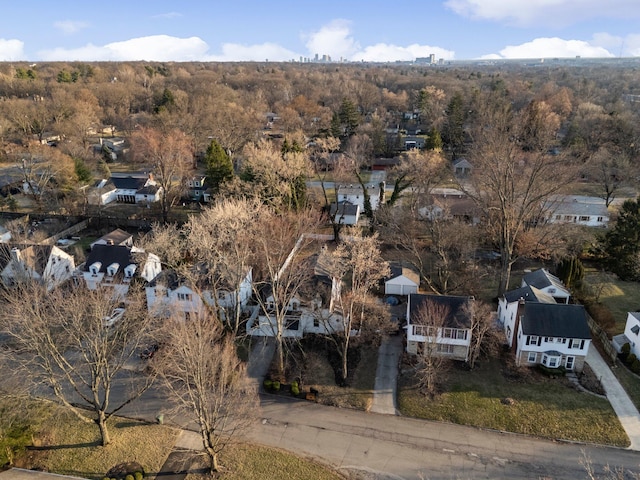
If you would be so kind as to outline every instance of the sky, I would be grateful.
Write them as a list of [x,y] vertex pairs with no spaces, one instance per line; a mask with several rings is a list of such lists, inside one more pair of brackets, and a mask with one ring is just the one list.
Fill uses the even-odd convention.
[[0,11],[0,61],[285,61],[328,55],[333,60],[384,62],[409,61],[434,54],[437,59],[447,60],[592,57],[599,58],[640,56],[640,0],[347,0],[117,0],[103,1],[63,0],[16,0],[5,2]]

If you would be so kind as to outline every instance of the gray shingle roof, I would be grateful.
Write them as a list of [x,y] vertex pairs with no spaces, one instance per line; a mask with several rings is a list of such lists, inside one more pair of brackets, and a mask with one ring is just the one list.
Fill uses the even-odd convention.
[[538,270],[531,272],[525,274],[523,278],[524,282],[528,285],[541,289],[551,286],[553,286],[557,289],[564,291],[568,293],[568,291],[564,285],[559,278],[549,273],[546,269],[543,268]]
[[524,307],[524,314],[521,324],[524,335],[535,335],[545,337],[591,339],[591,335],[587,320],[585,309],[582,305],[558,304],[532,303],[526,303]]
[[506,292],[505,291],[504,297],[509,304],[523,299],[527,302],[552,303],[553,304],[557,303],[553,297],[532,286],[527,285],[527,286]]
[[473,300],[473,297],[461,296],[431,295],[425,294],[410,294],[408,299],[410,316],[412,319],[416,315],[422,306],[427,302],[431,302],[437,305],[447,307],[447,316],[444,327],[459,328],[466,328],[470,327],[470,321],[463,308],[468,302]]

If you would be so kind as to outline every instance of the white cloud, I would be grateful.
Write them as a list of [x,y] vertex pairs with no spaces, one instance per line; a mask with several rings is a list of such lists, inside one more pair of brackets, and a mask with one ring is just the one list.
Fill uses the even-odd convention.
[[597,58],[613,57],[614,55],[604,48],[581,40],[566,40],[556,37],[551,38],[538,38],[520,45],[504,47],[498,54],[491,54],[482,56],[483,59],[491,59],[502,58],[506,59],[545,58],[569,58],[579,56]]
[[157,19],[171,19],[180,17],[184,16],[182,14],[178,12],[174,11],[170,12],[154,15],[150,18]]
[[132,61],[136,60],[159,61],[184,61],[201,60],[205,57],[209,47],[200,37],[181,38],[164,35],[156,35],[154,36],[140,37],[124,41],[107,44],[103,46],[97,46],[89,44],[79,48],[71,49],[58,48],[39,52],[39,57],[44,60],[53,61]]
[[520,26],[562,26],[576,23],[586,19],[609,18],[640,18],[640,3],[636,0],[486,0],[446,0],[445,5],[459,15],[475,19],[497,21]]
[[640,34],[631,34],[624,38],[624,44],[622,50],[622,56],[629,57],[640,56]]
[[351,35],[350,26],[350,22],[342,19],[335,19],[328,24],[321,27],[318,31],[308,34],[303,34],[303,39],[308,50],[308,56],[313,57],[317,54],[320,56],[325,55],[331,56],[333,60],[338,60],[341,58],[351,58],[353,54],[360,50],[360,45]]
[[21,60],[25,59],[24,50],[24,42],[14,39],[8,39],[10,40],[0,38],[0,61],[12,61]]
[[222,45],[222,55],[217,55],[213,54],[207,56],[206,61],[217,61],[221,62],[228,61],[263,61],[267,60],[272,61],[289,61],[293,59],[297,59],[300,55],[279,45],[271,43],[267,43],[255,45],[244,45],[229,43]]
[[82,21],[65,20],[63,21],[58,21],[54,23],[54,27],[62,31],[65,35],[70,35],[88,27],[89,27],[89,23]]
[[405,47],[389,44],[380,43],[375,45],[365,47],[364,49],[351,55],[351,60],[358,61],[383,62],[404,61],[412,61],[419,57],[427,57],[431,54],[435,55],[437,60],[441,58],[451,61],[454,57],[454,52],[437,47],[433,47],[426,45],[413,44]]

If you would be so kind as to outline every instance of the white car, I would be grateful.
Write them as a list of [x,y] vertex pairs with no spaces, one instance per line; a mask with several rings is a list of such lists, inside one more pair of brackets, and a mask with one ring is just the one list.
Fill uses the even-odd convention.
[[126,309],[118,307],[119,308],[114,308],[110,316],[105,316],[103,320],[103,327],[108,328],[113,327],[118,321],[122,319],[123,316]]

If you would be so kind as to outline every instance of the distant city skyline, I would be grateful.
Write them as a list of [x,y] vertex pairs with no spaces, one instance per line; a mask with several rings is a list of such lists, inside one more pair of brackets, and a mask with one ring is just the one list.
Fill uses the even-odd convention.
[[454,0],[390,1],[370,0],[326,0],[321,3],[287,0],[228,2],[197,0],[152,0],[96,2],[25,0],[3,5],[0,33],[0,61],[116,61],[133,60],[166,61],[310,61],[391,62],[433,57],[437,60],[568,58],[640,57],[640,0]]

